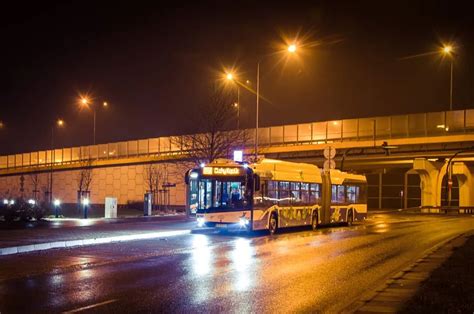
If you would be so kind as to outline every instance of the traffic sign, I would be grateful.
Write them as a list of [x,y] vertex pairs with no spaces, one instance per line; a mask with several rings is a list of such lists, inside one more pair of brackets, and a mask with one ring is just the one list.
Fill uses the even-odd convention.
[[336,153],[336,149],[330,146],[329,146],[325,148],[323,153],[325,158],[327,159],[331,159],[335,157]]
[[336,164],[334,160],[330,159],[324,162],[323,169],[325,170],[334,169],[336,168]]
[[170,187],[176,187],[176,186],[175,182],[174,184],[168,183],[166,183],[162,185],[163,188]]

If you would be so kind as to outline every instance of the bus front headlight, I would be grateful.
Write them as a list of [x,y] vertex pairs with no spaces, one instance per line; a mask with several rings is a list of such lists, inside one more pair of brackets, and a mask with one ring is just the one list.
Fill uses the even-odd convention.
[[203,227],[205,223],[205,221],[204,217],[198,217],[197,219],[197,223],[198,227]]
[[239,224],[242,228],[243,227],[247,226],[249,222],[247,218],[243,217],[242,216],[239,220]]

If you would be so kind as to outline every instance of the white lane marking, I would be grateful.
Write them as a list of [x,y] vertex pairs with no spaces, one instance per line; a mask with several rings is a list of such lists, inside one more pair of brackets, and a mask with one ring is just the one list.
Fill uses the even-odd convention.
[[112,303],[118,301],[117,299],[112,299],[102,302],[98,303],[83,307],[68,311],[63,312],[64,314],[71,313],[81,312],[82,311],[97,307]]
[[[143,233],[126,235],[107,237],[85,239],[77,240],[73,240],[58,242],[40,243],[42,244],[20,246],[16,247],[0,248],[0,255],[9,255],[13,254],[44,250],[61,247],[72,247],[103,244],[117,242],[122,242],[138,240],[142,240],[171,237],[188,234],[192,231],[188,229],[186,230],[178,230],[155,232]],[[58,243],[64,244],[59,246]]]

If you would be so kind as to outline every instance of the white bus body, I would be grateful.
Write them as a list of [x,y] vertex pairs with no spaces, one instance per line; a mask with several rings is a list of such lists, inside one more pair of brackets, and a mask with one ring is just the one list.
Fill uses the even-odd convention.
[[196,209],[196,216],[199,226],[233,228],[255,230],[269,230],[273,232],[282,228],[308,225],[314,228],[322,224],[347,223],[364,220],[367,216],[367,182],[365,176],[342,172],[338,170],[322,171],[315,165],[282,161],[270,159],[263,159],[250,165],[236,163],[228,160],[219,160],[202,168],[194,169],[188,172],[186,178],[188,186],[188,198],[191,209]]

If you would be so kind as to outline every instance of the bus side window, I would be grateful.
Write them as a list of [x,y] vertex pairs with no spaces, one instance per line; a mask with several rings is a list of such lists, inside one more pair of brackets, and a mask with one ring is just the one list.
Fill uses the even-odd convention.
[[314,183],[310,184],[310,203],[313,204],[319,204],[321,199],[321,184],[317,184]]
[[345,186],[343,185],[335,185],[333,184],[331,188],[331,199],[332,203],[344,203],[346,202],[345,197]]
[[334,185],[331,186],[331,203],[336,203],[337,201],[337,185],[332,184]]
[[292,203],[296,203],[296,204],[301,202],[300,189],[300,183],[298,182],[291,182],[290,185],[291,195],[290,193],[291,201]]
[[266,190],[264,196],[265,203],[269,205],[276,204],[278,199],[278,182],[276,181],[267,181],[267,185]]
[[279,204],[284,205],[289,204],[290,196],[290,189],[289,191],[290,186],[289,182],[285,181],[280,181],[279,184]]
[[306,205],[310,204],[309,184],[310,183],[301,183],[301,202]]
[[346,188],[347,198],[347,202],[351,204],[357,203],[358,201],[358,191],[359,187],[357,186],[347,186]]

